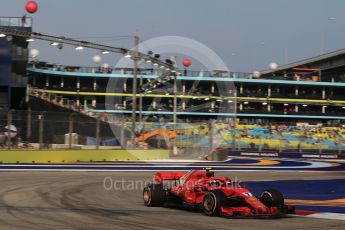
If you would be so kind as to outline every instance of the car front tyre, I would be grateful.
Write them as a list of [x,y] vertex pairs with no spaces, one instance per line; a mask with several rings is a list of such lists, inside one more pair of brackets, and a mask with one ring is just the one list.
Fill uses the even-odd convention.
[[283,212],[284,210],[284,199],[283,195],[279,190],[273,189],[268,189],[261,193],[260,199],[266,206],[270,207],[274,206],[278,208],[280,212]]
[[225,204],[226,200],[226,196],[222,191],[218,190],[212,190],[214,191],[207,192],[204,197],[202,204],[202,209],[205,214],[209,216],[219,216],[221,213],[221,206]]

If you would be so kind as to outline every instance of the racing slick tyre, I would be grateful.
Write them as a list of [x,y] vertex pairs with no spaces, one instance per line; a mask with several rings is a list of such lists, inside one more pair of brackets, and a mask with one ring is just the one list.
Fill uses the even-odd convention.
[[277,207],[280,212],[284,212],[284,198],[282,194],[279,190],[273,189],[268,189],[261,193],[259,200],[267,206],[270,207],[274,206]]
[[202,204],[202,209],[205,214],[209,216],[218,216],[222,213],[220,213],[221,206],[225,204],[227,199],[225,194],[220,190],[212,190],[214,191],[207,192],[204,197]]
[[154,207],[163,206],[164,203],[166,198],[165,191],[162,184],[151,184],[147,186],[146,186],[143,191],[143,196],[144,204],[147,206]]

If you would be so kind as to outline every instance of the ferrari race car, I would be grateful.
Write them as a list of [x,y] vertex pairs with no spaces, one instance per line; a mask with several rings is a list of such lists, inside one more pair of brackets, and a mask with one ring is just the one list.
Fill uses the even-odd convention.
[[169,206],[170,204],[177,205],[190,209],[201,210],[208,216],[247,217],[278,217],[288,213],[294,214],[294,207],[290,206],[284,204],[284,197],[280,191],[273,189],[268,189],[262,192],[260,196],[254,196],[247,188],[239,186],[241,184],[226,177],[215,177],[213,172],[208,169],[205,170],[193,170],[186,173],[178,172],[161,172],[154,174],[152,183],[148,184],[143,191],[143,198],[145,206]]

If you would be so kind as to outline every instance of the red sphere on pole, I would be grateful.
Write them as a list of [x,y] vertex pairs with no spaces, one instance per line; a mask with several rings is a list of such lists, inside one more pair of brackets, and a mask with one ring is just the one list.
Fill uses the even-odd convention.
[[34,1],[28,1],[26,5],[26,11],[31,14],[33,14],[37,12],[38,8],[38,4]]
[[186,59],[183,60],[183,64],[185,68],[189,68],[187,67],[191,66],[191,64],[192,64],[190,60],[186,58]]

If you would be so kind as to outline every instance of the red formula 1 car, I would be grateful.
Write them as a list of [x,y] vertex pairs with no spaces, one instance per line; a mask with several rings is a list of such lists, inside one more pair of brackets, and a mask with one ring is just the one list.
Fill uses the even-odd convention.
[[285,205],[283,196],[280,191],[273,189],[268,189],[262,192],[260,196],[255,196],[246,188],[226,177],[215,177],[213,172],[208,169],[204,170],[193,170],[186,173],[176,172],[166,172],[156,173],[153,177],[153,182],[145,187],[143,191],[143,198],[146,206],[162,206],[171,204],[180,205],[186,208],[201,209],[206,215],[213,216],[217,216],[221,215],[229,217],[278,217],[288,213],[294,213],[294,207]]

